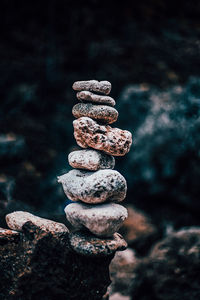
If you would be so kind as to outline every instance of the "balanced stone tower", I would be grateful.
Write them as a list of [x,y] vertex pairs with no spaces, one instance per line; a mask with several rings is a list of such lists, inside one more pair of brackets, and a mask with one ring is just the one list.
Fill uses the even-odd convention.
[[73,121],[74,131],[74,136],[78,145],[84,149],[71,152],[68,157],[69,164],[74,169],[63,175],[58,177],[58,182],[62,183],[63,188],[66,195],[73,202],[67,205],[65,209],[66,217],[71,224],[73,229],[70,235],[70,242],[73,249],[77,252],[86,255],[108,255],[118,250],[124,250],[127,245],[121,235],[117,233],[123,222],[127,217],[127,209],[118,203],[124,200],[126,196],[127,188],[126,180],[118,171],[114,170],[115,162],[114,156],[122,156],[129,152],[132,141],[132,136],[130,132],[108,126],[118,119],[118,111],[114,108],[115,104],[114,99],[107,95],[111,92],[111,84],[107,81],[102,81],[90,80],[88,81],[78,81],[73,84],[73,88],[77,93],[77,97],[80,102],[73,107],[72,112],[76,120]]

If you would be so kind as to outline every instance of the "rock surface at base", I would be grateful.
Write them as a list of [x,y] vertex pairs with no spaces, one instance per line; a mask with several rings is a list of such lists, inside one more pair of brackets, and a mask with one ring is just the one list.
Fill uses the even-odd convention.
[[[67,299],[71,300],[78,299],[83,300],[88,299],[101,300],[107,289],[110,283],[109,272],[109,264],[114,254],[112,254],[102,257],[81,255],[74,251],[69,242],[69,235],[68,231],[62,231],[60,224],[54,224],[54,228],[61,228],[56,232],[50,231],[38,224],[38,226],[27,220],[22,226],[18,224],[20,232],[7,229],[0,229],[0,299],[19,300],[37,300],[35,299],[51,300],[58,299],[63,300]],[[25,216],[24,221],[28,214],[24,212]],[[95,276],[91,276],[95,272]]]
[[82,231],[74,233],[70,233],[70,244],[74,251],[80,254],[86,255],[89,256],[105,256],[113,254],[117,251],[122,251],[126,249],[127,247],[127,243],[119,233],[115,233],[111,238],[101,239],[87,232],[80,232]]

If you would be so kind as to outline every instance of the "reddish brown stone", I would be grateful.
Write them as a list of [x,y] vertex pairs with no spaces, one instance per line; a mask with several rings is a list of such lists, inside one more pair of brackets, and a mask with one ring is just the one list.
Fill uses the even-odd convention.
[[85,148],[91,147],[97,150],[101,150],[108,154],[115,156],[122,156],[129,152],[132,141],[132,134],[128,131],[110,127],[109,125],[105,126],[99,124],[93,120],[87,117],[82,117],[73,121],[74,130],[74,134],[77,144],[82,147]]

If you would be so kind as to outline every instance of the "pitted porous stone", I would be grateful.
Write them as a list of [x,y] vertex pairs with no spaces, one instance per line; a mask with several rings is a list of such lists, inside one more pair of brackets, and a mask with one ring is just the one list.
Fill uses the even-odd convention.
[[20,233],[16,231],[8,229],[0,228],[0,246],[3,245],[10,243],[16,243],[20,241]]
[[114,108],[109,106],[103,105],[94,105],[90,103],[78,103],[73,107],[72,112],[73,116],[76,118],[84,117],[88,117],[93,119],[97,121],[99,121],[103,123],[110,124],[116,121],[117,121],[118,115],[118,111]]
[[113,128],[108,125],[104,126],[105,125],[100,125],[95,121],[90,118],[86,117],[82,117],[73,121],[74,131],[74,136],[76,140],[77,144],[83,148],[87,148],[90,147],[99,150],[103,151],[108,154],[115,156],[122,156],[129,152],[132,141],[132,136],[129,131],[123,130],[117,128]]
[[112,237],[103,239],[101,239],[89,233],[85,232],[78,232],[74,233],[70,233],[69,236],[70,245],[74,251],[80,254],[90,256],[105,256],[110,255],[116,252],[117,251],[122,251],[126,249],[127,247],[127,243],[119,233],[114,233]]
[[87,80],[89,81],[77,81],[73,84],[72,88],[77,91],[81,91],[85,90],[88,91],[92,91],[101,93],[106,94],[106,95],[110,93],[111,89],[111,83],[107,81]]
[[90,232],[98,236],[103,236],[108,237],[113,235],[113,233],[117,232],[128,215],[126,208],[121,205],[113,203],[100,204],[96,205],[92,205],[79,202],[80,203],[72,203],[66,206],[65,211],[67,220],[70,222],[75,229],[83,229],[87,228]]
[[67,196],[70,200],[76,201],[80,200],[86,203],[102,203],[106,201],[110,201],[117,202],[123,201],[126,196],[127,186],[125,178],[121,175],[118,171],[109,169],[101,170],[94,172],[84,171],[75,169],[63,175],[58,177],[58,182],[62,183],[64,191]]
[[99,104],[103,104],[111,106],[115,106],[116,103],[114,99],[109,96],[100,95],[92,93],[93,92],[85,91],[80,91],[82,92],[78,92],[76,95],[78,99],[78,100],[83,101],[81,100],[86,101]]
[[80,169],[84,169],[94,171],[101,169],[113,169],[115,165],[115,160],[113,156],[105,154],[105,153],[99,151],[87,149],[88,150],[84,150],[74,151],[69,154],[68,159],[70,166],[74,168]]
[[30,222],[32,223],[39,228],[44,231],[53,232],[53,233],[58,232],[68,232],[68,230],[66,226],[64,224],[53,221],[35,216],[32,214],[27,212],[21,211],[16,211],[7,215],[6,216],[6,220],[8,227],[14,230],[18,231],[22,231],[22,228],[25,223]]

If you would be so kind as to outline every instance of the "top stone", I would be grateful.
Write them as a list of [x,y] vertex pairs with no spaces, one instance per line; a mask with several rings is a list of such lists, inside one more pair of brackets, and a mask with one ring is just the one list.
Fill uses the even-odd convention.
[[108,95],[110,93],[111,89],[111,83],[107,81],[87,80],[89,81],[78,81],[74,82],[73,86],[71,87],[76,91],[90,91],[102,93]]

